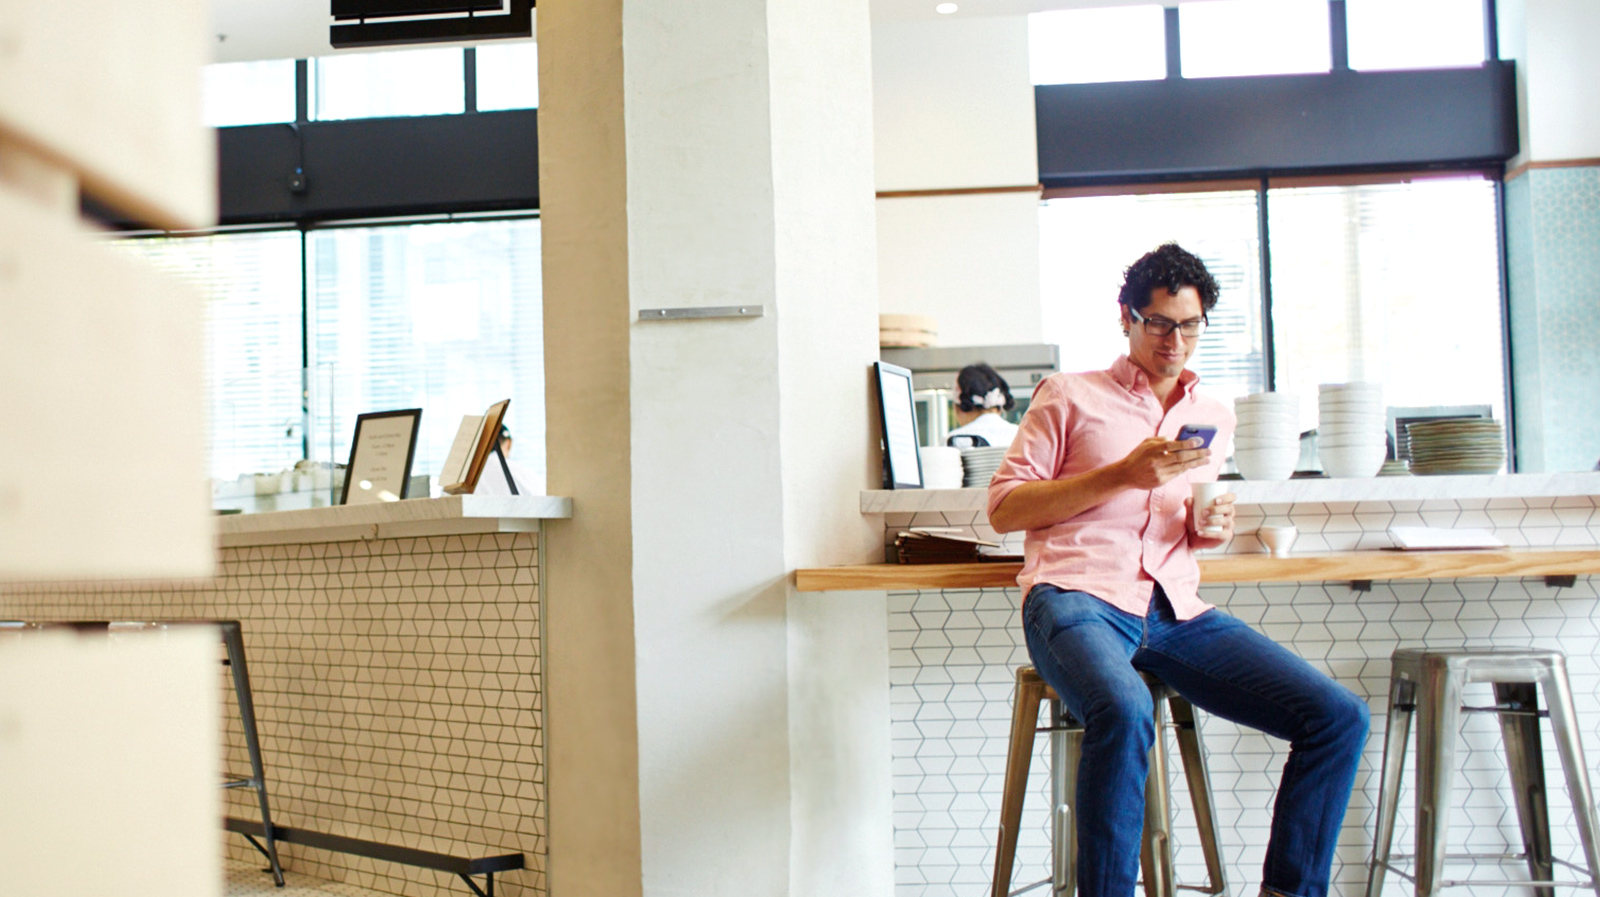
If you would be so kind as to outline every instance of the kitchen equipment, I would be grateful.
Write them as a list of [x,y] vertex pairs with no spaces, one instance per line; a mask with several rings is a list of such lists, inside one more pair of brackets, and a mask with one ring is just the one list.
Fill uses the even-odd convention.
[[949,432],[953,427],[953,410],[957,400],[956,378],[962,368],[978,362],[986,362],[1006,381],[1017,405],[1003,416],[1013,423],[1019,422],[1029,403],[1033,389],[1042,379],[1060,370],[1059,346],[1045,344],[966,347],[883,348],[880,353],[881,360],[911,370],[919,438],[924,445],[944,445]]

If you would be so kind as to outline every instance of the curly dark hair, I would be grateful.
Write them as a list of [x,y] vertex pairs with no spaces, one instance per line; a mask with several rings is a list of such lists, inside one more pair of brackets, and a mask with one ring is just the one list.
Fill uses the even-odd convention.
[[1219,286],[1200,258],[1182,248],[1176,242],[1168,242],[1143,256],[1124,270],[1124,281],[1119,293],[1119,303],[1136,311],[1150,304],[1153,289],[1163,288],[1174,294],[1186,286],[1195,287],[1200,297],[1203,315],[1208,315],[1218,301]]
[[982,409],[984,397],[991,391],[998,388],[1004,398],[1003,410],[1012,410],[1016,403],[1005,380],[988,363],[978,362],[963,368],[958,374],[957,383],[959,397],[958,406],[963,413]]

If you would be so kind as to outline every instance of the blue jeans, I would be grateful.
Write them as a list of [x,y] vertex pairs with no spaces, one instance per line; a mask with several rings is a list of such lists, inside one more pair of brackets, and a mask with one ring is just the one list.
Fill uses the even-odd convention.
[[1199,709],[1288,741],[1291,749],[1282,773],[1263,870],[1262,889],[1284,897],[1327,897],[1332,858],[1367,734],[1370,714],[1365,702],[1296,655],[1216,608],[1187,621],[1178,621],[1159,585],[1143,619],[1085,593],[1040,584],[1029,593],[1022,612],[1027,646],[1039,674],[1060,695],[1065,709],[1086,726],[1077,786],[1078,886],[1081,897],[1132,897],[1138,873],[1149,750],[1155,737],[1151,696],[1138,672],[1154,673]]

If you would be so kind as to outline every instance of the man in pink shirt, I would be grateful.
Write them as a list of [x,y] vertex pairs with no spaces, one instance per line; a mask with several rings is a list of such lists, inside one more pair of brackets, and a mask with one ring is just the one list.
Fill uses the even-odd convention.
[[1185,369],[1218,296],[1218,286],[1199,258],[1169,242],[1128,267],[1118,302],[1129,351],[1106,371],[1054,375],[1040,383],[1011,447],[988,490],[990,524],[1000,532],[1025,530],[1023,627],[1031,659],[1071,714],[1086,726],[1077,787],[1078,885],[1082,897],[1131,897],[1138,874],[1148,753],[1155,737],[1152,702],[1139,672],[1152,672],[1200,708],[1291,742],[1274,810],[1261,887],[1263,897],[1327,897],[1332,857],[1366,735],[1370,712],[1362,700],[1283,647],[1200,599],[1195,549],[1220,546],[1233,536],[1233,495],[1224,495],[1209,510],[1209,528],[1221,527],[1221,536],[1204,536],[1191,526],[1190,483],[1215,480],[1222,460],[1196,439],[1177,441],[1178,429],[1187,424],[1214,425],[1219,449],[1231,436],[1235,420],[1227,406],[1196,391],[1199,376]]

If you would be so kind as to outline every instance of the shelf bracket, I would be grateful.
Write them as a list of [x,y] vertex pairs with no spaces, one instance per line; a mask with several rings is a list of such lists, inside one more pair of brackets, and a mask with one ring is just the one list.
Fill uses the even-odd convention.
[[1576,575],[1548,575],[1544,577],[1545,586],[1552,588],[1570,588],[1575,586],[1576,582]]
[[1360,579],[1356,580],[1351,580],[1349,585],[1352,592],[1370,592],[1372,589],[1372,580],[1368,579]]

